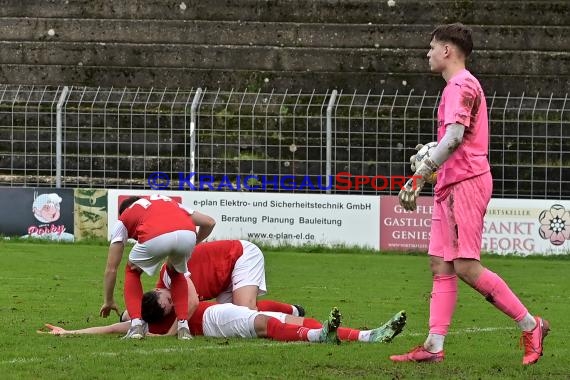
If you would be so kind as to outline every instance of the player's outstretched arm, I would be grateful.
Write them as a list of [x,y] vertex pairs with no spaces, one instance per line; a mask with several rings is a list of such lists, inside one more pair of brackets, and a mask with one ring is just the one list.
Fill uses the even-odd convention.
[[48,330],[47,332],[39,330],[37,332],[39,333],[55,335],[59,336],[68,335],[89,334],[93,335],[102,334],[119,334],[126,333],[129,329],[131,323],[128,321],[124,322],[121,322],[106,326],[99,326],[82,329],[72,330],[67,330],[61,327],[49,324],[45,324],[45,326]]

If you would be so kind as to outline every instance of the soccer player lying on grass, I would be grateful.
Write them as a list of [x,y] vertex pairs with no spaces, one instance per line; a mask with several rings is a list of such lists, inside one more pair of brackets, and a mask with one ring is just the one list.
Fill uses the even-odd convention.
[[[267,338],[282,341],[306,341],[316,343],[340,343],[337,334],[337,329],[341,321],[341,316],[337,308],[333,308],[327,320],[317,328],[309,328],[284,322],[288,319],[285,314],[280,313],[280,320],[264,312],[255,311],[243,306],[238,306],[230,303],[218,304],[211,302],[200,302],[198,308],[189,320],[189,326],[192,335],[201,335],[209,337],[229,338],[233,337],[250,338]],[[128,330],[130,322],[126,321],[107,326],[102,326],[76,330],[66,330],[60,327],[46,324],[50,334],[57,335],[82,334],[105,334],[122,333]],[[163,319],[156,321],[151,321],[147,323],[149,330],[146,335],[150,336],[175,335],[169,328],[175,320],[169,314],[169,319]]]
[[[188,271],[185,275],[188,281],[189,296],[194,289],[200,301],[216,299],[218,303],[233,303],[239,306],[244,306],[254,310],[280,312],[297,316],[305,316],[305,309],[299,305],[292,305],[269,300],[257,300],[257,296],[266,294],[267,288],[265,279],[264,256],[260,249],[254,244],[248,241],[240,240],[221,240],[212,242],[204,242],[196,246],[187,262]],[[166,265],[162,265],[156,286],[158,290],[165,288],[166,292],[158,292],[160,303],[168,315],[173,307],[171,292],[171,279]],[[128,311],[124,311],[120,320],[125,321],[130,319]],[[142,331],[143,338],[148,328]],[[147,321],[142,312],[142,320]]]
[[[382,326],[373,330],[362,331],[349,328],[339,327],[341,323],[341,314],[336,307],[332,309],[327,320],[321,323],[314,319],[299,317],[277,312],[260,312],[229,303],[223,304],[202,301],[189,321],[190,332],[194,335],[227,338],[235,337],[248,338],[266,338],[281,341],[302,341],[340,344],[341,340],[359,341],[372,343],[379,342],[389,342],[403,330],[406,322],[405,312],[401,311]],[[175,314],[171,312],[165,316],[163,310],[158,304],[150,310],[148,301],[142,306],[148,321],[148,336],[165,335],[175,335],[176,331],[170,328],[176,320]],[[130,322],[126,321],[107,326],[101,326],[75,330],[67,330],[57,326],[46,324],[50,334],[55,335],[96,334],[116,334],[123,333],[129,329]],[[145,293],[145,302],[149,295],[155,291]]]
[[[156,307],[160,307],[162,311],[158,311],[162,320],[162,315],[170,315],[173,311],[173,303],[171,297],[170,289],[163,289],[157,288],[143,297],[143,304],[142,309],[146,311],[143,314],[143,319],[145,317],[149,318],[147,310],[149,309],[148,303],[151,302],[150,310]],[[305,309],[299,305],[293,305],[273,300],[258,300],[256,311],[265,312],[276,312],[301,317],[305,316]],[[124,310],[120,316],[119,321],[122,322],[131,320],[128,311]],[[151,319],[156,317],[150,316]]]
[[[217,303],[231,303],[261,311],[277,311],[298,316],[304,316],[305,312],[301,306],[281,303],[268,300],[258,301],[257,297],[267,293],[267,287],[265,277],[264,257],[262,252],[254,243],[244,240],[221,240],[210,242],[206,242],[196,245],[188,262],[188,272],[186,276],[192,280],[200,301],[216,299]],[[160,289],[171,289],[171,280],[166,265],[162,265],[156,287]]]

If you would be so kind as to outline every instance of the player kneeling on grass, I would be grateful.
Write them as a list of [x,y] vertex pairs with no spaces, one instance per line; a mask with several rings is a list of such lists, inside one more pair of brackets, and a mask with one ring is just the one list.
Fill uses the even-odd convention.
[[[342,340],[369,342],[389,342],[404,329],[406,319],[405,312],[400,312],[378,329],[363,331],[341,327],[341,314],[336,307],[332,309],[327,320],[322,323],[314,319],[299,317],[277,312],[260,312],[232,304],[217,304],[210,302],[200,302],[198,308],[189,321],[189,326],[192,334],[198,336],[232,338],[230,337],[253,338],[257,337],[273,339],[279,341],[302,341],[338,344]],[[148,320],[149,336],[175,334],[171,327],[176,317],[172,312],[166,315],[160,305],[149,311],[149,303],[143,304],[144,315]],[[60,327],[46,324],[50,334],[55,335],[94,334],[115,334],[127,332],[131,322],[126,321],[107,326],[92,327],[78,330],[66,330]],[[145,294],[147,299],[152,291]]]
[[[261,311],[278,311],[299,316],[304,316],[304,309],[298,305],[290,305],[268,300],[257,300],[257,297],[267,294],[267,287],[265,275],[264,256],[260,248],[250,241],[240,240],[220,240],[209,242],[204,242],[196,245],[187,263],[188,271],[185,275],[192,281],[200,301],[215,299],[217,303],[231,303]],[[172,281],[169,275],[166,265],[163,265],[155,288],[171,290]]]

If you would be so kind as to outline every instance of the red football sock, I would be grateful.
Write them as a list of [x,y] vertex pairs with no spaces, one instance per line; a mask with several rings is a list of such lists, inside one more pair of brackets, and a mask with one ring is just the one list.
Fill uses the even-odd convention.
[[304,318],[303,323],[303,327],[306,327],[310,329],[318,329],[322,328],[322,323],[315,319],[309,318]]
[[267,337],[275,340],[282,341],[308,341],[307,334],[309,329],[305,327],[283,323],[277,319],[272,317],[268,319],[267,328]]
[[142,284],[140,279],[141,273],[137,270],[131,268],[129,264],[127,264],[125,270],[124,294],[125,304],[128,312],[131,319],[140,318],[142,317],[142,310],[141,312],[142,305],[143,289]]
[[188,286],[187,281],[184,274],[178,272],[173,268],[167,268],[167,272],[171,280],[171,292],[173,304],[176,316],[178,320],[189,320],[188,299]]
[[292,305],[271,300],[258,300],[257,305],[258,311],[268,311],[279,312],[291,315],[293,310]]
[[359,336],[360,330],[358,330],[350,328],[342,327],[338,327],[337,332],[338,336],[341,341],[357,341],[359,340]]

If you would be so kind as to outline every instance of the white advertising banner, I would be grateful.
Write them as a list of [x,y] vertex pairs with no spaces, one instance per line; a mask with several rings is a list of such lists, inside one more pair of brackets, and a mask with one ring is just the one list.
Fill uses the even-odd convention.
[[[161,194],[171,197],[189,207],[209,215],[215,219],[217,224],[210,238],[215,240],[226,239],[241,239],[259,241],[269,244],[277,245],[285,243],[295,245],[311,244],[356,246],[379,249],[380,213],[380,197],[374,196],[264,193],[244,192],[179,191],[160,191]],[[125,198],[132,195],[147,196],[158,193],[152,190],[108,190],[108,214],[109,238],[117,217],[119,203]]]
[[[483,251],[501,254],[519,254],[523,255],[536,254],[549,255],[570,253],[570,201],[506,199],[493,198],[490,202],[484,221],[484,228],[482,242]],[[402,210],[398,203],[397,197],[381,197],[381,250],[419,250],[426,251],[429,243],[433,197],[420,197],[417,212],[407,212]]]
[[526,255],[536,253],[547,255],[558,254],[570,254],[570,201],[507,199],[499,199],[493,198],[488,206],[485,221],[483,237],[483,250],[502,254],[513,253]]
[[[198,210],[215,218],[217,224],[210,239],[241,239],[258,241],[275,245],[286,243],[294,245],[310,244],[359,246],[381,250],[380,234],[385,241],[389,236],[386,226],[380,223],[392,214],[385,209],[380,212],[380,197],[372,196],[239,192],[189,191],[160,191],[160,193],[169,196],[189,207]],[[533,254],[570,254],[570,201],[544,200],[502,199],[493,198],[488,206],[483,233],[483,251],[504,254],[511,253],[524,255]],[[406,225],[397,227],[407,234],[399,233],[388,249],[383,242],[382,250],[409,250],[415,247],[420,250],[427,250],[429,230],[422,234],[419,240],[414,228],[423,220],[430,221],[430,214],[409,213]],[[108,237],[117,219],[118,206],[123,199],[131,195],[147,196],[158,193],[153,190],[108,190]],[[410,224],[410,218],[421,220]]]

